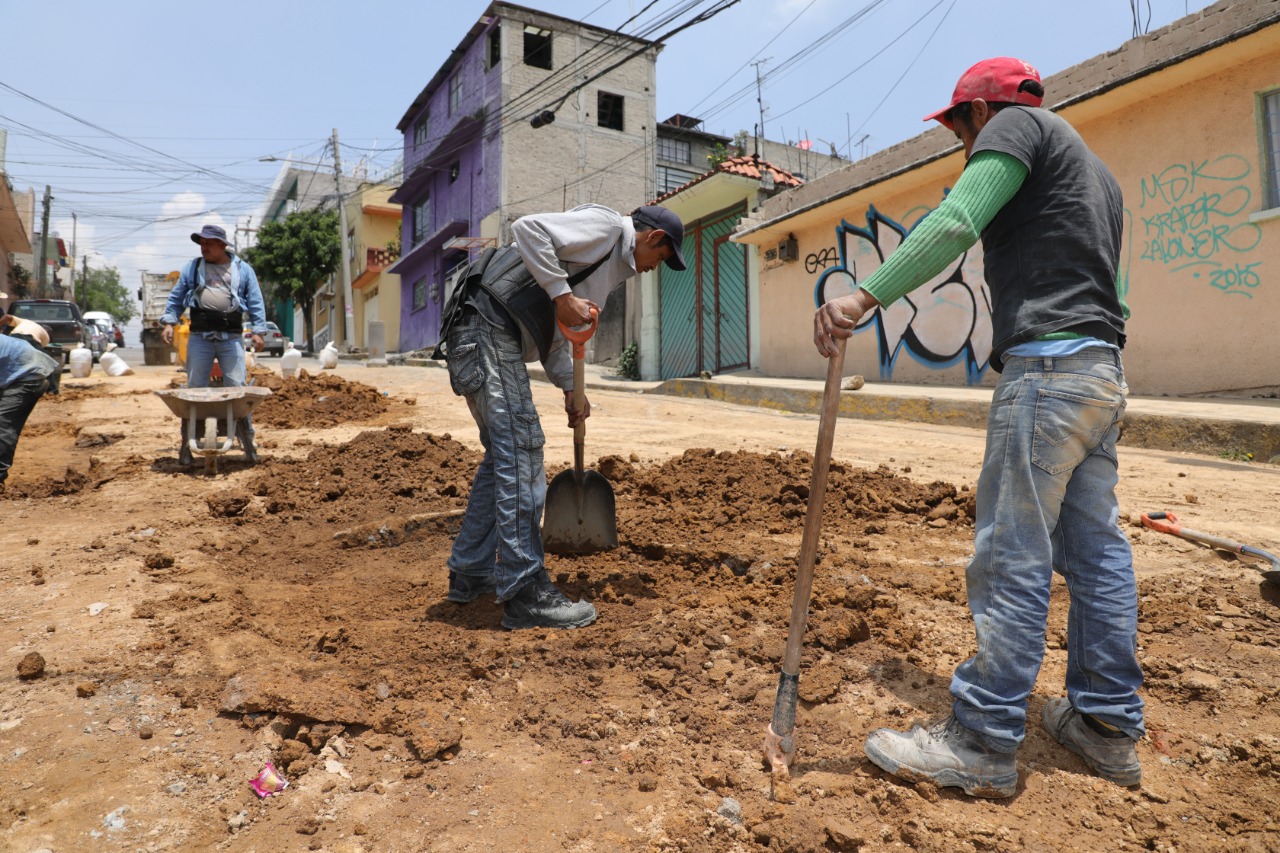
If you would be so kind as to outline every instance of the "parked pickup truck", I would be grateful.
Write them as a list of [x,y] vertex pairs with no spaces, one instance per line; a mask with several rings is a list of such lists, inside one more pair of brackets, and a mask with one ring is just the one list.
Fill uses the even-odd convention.
[[69,361],[71,351],[77,344],[89,346],[90,340],[90,332],[76,304],[65,300],[41,299],[22,299],[11,302],[8,310],[13,316],[33,321],[44,327],[49,334],[51,345],[62,346],[64,361]]

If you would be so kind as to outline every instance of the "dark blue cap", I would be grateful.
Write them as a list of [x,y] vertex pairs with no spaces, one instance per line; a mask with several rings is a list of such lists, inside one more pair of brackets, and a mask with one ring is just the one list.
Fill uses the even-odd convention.
[[670,240],[674,251],[665,262],[672,270],[681,271],[687,269],[682,250],[684,226],[680,218],[671,210],[658,206],[642,206],[633,211],[631,217],[639,229],[655,229],[663,231]]

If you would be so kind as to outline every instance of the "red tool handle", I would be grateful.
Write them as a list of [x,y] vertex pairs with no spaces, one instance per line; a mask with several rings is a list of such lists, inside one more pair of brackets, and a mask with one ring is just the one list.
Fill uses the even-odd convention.
[[1162,511],[1160,512],[1143,513],[1140,518],[1142,525],[1158,532],[1181,536],[1181,525],[1177,516],[1170,512]]
[[590,310],[591,321],[584,329],[576,330],[563,324],[557,316],[557,324],[563,336],[573,344],[572,355],[574,359],[583,359],[585,355],[584,344],[593,336],[598,324],[598,310],[593,306]]

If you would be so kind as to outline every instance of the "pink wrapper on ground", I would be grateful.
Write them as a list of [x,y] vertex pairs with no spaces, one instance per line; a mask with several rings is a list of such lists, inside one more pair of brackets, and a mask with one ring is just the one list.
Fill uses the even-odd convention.
[[264,798],[277,793],[287,788],[288,782],[278,772],[272,763],[268,762],[256,777],[250,781],[250,785],[259,796]]

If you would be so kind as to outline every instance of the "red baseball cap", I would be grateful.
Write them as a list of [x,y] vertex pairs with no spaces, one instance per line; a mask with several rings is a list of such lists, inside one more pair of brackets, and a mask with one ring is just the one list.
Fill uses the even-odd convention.
[[989,102],[1014,103],[1037,107],[1042,104],[1044,98],[1018,89],[1026,79],[1041,83],[1039,72],[1030,64],[1022,60],[1010,57],[998,57],[981,61],[970,68],[961,76],[955,88],[951,102],[945,107],[925,117],[924,121],[937,120],[950,130],[954,130],[952,123],[944,115],[956,105],[979,99]]

